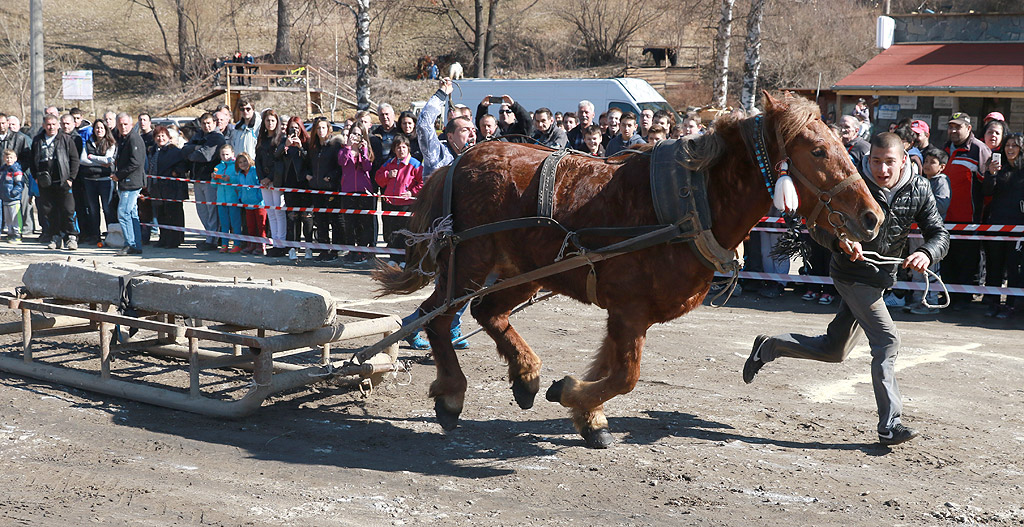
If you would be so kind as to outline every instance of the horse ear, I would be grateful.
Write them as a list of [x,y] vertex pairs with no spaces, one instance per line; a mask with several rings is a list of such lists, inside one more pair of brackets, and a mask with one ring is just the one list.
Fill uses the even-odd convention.
[[765,103],[765,107],[766,111],[780,105],[780,101],[776,99],[766,90],[762,90],[763,98]]

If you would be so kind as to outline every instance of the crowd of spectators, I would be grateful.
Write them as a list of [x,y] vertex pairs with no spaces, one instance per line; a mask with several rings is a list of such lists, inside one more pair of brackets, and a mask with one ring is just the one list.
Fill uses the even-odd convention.
[[[0,192],[8,243],[36,233],[47,248],[73,250],[82,244],[120,247],[119,254],[139,254],[148,243],[174,249],[184,243],[184,206],[191,188],[204,233],[196,249],[361,264],[374,258],[373,252],[306,248],[308,242],[370,248],[377,246],[378,221],[382,221],[383,242],[395,250],[405,246],[398,232],[408,223],[406,217],[281,210],[274,207],[406,211],[431,173],[480,140],[531,142],[555,148],[570,148],[601,157],[619,155],[646,143],[704,133],[707,129],[695,112],[678,117],[646,108],[638,114],[613,107],[598,115],[592,102],[580,101],[575,111],[522,107],[511,94],[488,95],[478,104],[475,115],[466,105],[449,105],[443,86],[418,116],[380,103],[375,114],[363,110],[341,124],[320,117],[307,124],[301,117],[280,115],[270,107],[259,112],[250,99],[212,109],[187,126],[153,126],[149,114],[130,115],[109,111],[90,123],[76,107],[63,115],[50,106],[35,137],[26,136],[17,117],[0,114]],[[942,147],[930,144],[930,126],[921,120],[899,122],[893,130],[904,142],[914,174],[928,178],[946,223],[1024,224],[1024,137],[1011,131],[1001,113],[990,114],[981,123],[977,138],[972,117],[957,112],[948,120],[948,143]],[[1022,244],[1011,241],[982,241],[953,238],[948,259],[934,266],[946,283],[1022,287]],[[841,115],[833,129],[862,173],[867,162],[868,113],[858,105],[851,115]],[[788,274],[788,262],[777,262],[767,254],[778,235],[761,231],[745,243],[746,270]],[[920,314],[934,314],[938,299],[895,290],[886,296],[886,304]],[[828,276],[828,252],[808,241],[801,274]],[[986,315],[1005,319],[1014,313],[1015,296],[985,295]],[[812,285],[797,290],[804,300],[831,304],[835,294],[830,285]],[[782,295],[786,281],[744,282],[767,298]],[[960,292],[950,298],[954,310],[970,309],[974,296]],[[220,233],[270,238],[271,244],[244,242]],[[347,195],[290,192],[286,189],[342,192]],[[447,107],[447,118],[439,134],[437,127]],[[249,56],[237,55],[232,62],[244,64]],[[232,187],[215,183],[230,183],[260,188]]]

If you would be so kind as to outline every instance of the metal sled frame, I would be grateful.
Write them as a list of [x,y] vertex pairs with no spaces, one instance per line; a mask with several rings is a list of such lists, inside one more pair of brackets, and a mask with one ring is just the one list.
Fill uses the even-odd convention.
[[[268,335],[266,330],[225,325],[202,325],[200,320],[193,326],[175,324],[182,319],[166,313],[146,313],[139,316],[126,316],[107,311],[109,306],[45,298],[7,298],[9,308],[21,311],[23,321],[3,325],[0,334],[23,332],[22,358],[13,353],[0,354],[0,370],[18,375],[147,403],[216,417],[241,418],[254,412],[271,395],[341,376],[354,376],[362,382],[377,381],[387,372],[396,370],[398,344],[382,347],[375,345],[373,355],[361,354],[339,360],[331,354],[332,343],[376,335],[384,339],[401,327],[401,321],[396,316],[361,310],[337,309],[338,316],[358,320],[331,325],[305,333]],[[51,336],[88,333],[99,332],[99,372],[51,364],[33,358],[32,336]],[[111,369],[114,354],[140,352],[161,357],[186,360],[189,380],[187,393],[180,388],[118,377],[116,368]],[[205,397],[201,391],[200,372],[211,369],[246,370],[239,373],[248,378],[251,371],[252,385],[242,397],[232,400]],[[155,337],[112,344],[115,326],[120,326],[123,334],[131,327],[155,333]],[[282,357],[318,353],[315,366],[275,361]],[[199,348],[202,341],[231,345],[231,350]],[[32,317],[33,312],[51,316],[46,318]]]

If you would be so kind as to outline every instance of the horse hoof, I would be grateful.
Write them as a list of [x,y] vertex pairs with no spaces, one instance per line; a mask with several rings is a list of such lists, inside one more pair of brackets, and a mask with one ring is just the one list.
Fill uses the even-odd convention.
[[435,401],[435,413],[438,422],[446,432],[456,429],[458,425],[459,417],[460,413],[448,410],[439,397]]
[[601,428],[597,429],[586,429],[581,434],[585,440],[586,446],[592,449],[606,449],[614,443],[614,438],[608,428]]
[[514,397],[519,407],[525,410],[533,407],[535,398],[537,391],[531,388],[529,384],[518,378],[512,382],[512,389]]
[[557,403],[561,403],[561,398],[564,387],[564,379],[553,382],[549,388],[546,393],[546,399],[551,402]]

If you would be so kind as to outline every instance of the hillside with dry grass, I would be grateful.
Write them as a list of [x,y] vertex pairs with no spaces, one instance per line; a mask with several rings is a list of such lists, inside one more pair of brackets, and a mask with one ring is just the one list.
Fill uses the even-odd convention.
[[[44,7],[47,104],[83,106],[87,112],[115,108],[134,112],[169,107],[190,87],[180,82],[174,68],[178,53],[176,1],[191,8],[190,34],[195,38],[199,69],[236,50],[262,56],[275,51],[277,0],[89,0],[46,0]],[[713,57],[713,35],[718,23],[718,0],[643,0],[624,5],[607,0],[499,0],[494,32],[495,78],[572,77],[612,77],[625,72],[626,46],[613,58],[596,65],[570,15],[587,8],[602,15],[593,30],[607,32],[618,29],[621,21],[640,12],[645,18],[626,43],[693,46],[701,49],[699,66],[706,72]],[[762,79],[767,88],[814,86],[820,72],[826,85],[850,72],[874,54],[873,22],[876,11],[869,1],[845,0],[843,9],[836,9],[837,3],[823,0],[777,0],[765,20]],[[427,0],[371,0],[370,40],[373,56],[370,98],[403,107],[432,93],[432,84],[414,80],[416,59],[426,54],[461,61],[471,72],[474,54],[464,38],[473,38],[458,17],[473,18],[472,2]],[[336,0],[291,0],[291,49],[298,62],[314,64],[338,73],[343,84],[354,85],[355,51],[353,13]],[[0,5],[0,110],[19,114],[28,113],[28,0],[9,0]],[[95,102],[72,103],[61,100],[60,73],[76,69],[92,69],[95,77]],[[748,3],[738,0],[735,11],[731,78],[736,82],[742,74],[742,51]],[[707,104],[711,90],[703,84],[665,95],[676,107]],[[297,111],[302,102],[292,95],[259,95],[262,105]],[[445,11],[443,7],[450,4],[461,9]],[[730,99],[739,91],[733,86]]]

